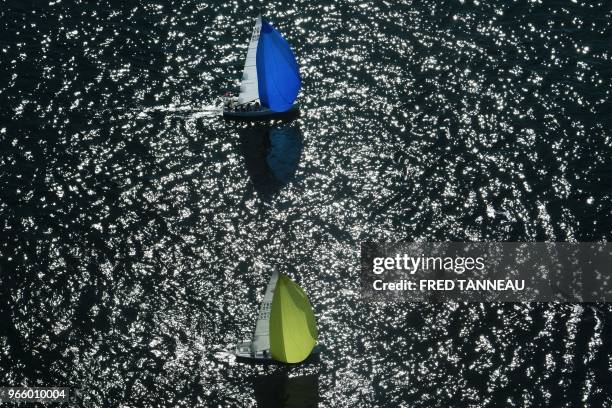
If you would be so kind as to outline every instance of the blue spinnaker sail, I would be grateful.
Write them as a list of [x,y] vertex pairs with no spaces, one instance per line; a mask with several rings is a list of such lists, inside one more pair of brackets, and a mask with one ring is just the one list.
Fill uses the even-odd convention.
[[259,97],[262,105],[276,112],[283,112],[291,108],[299,92],[301,85],[299,70],[295,57],[289,45],[279,32],[266,21],[262,20],[256,59]]

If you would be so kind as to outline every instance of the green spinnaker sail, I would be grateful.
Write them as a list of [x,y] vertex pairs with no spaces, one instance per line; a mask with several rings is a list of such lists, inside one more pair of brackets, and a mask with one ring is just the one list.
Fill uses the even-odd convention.
[[317,334],[316,321],[312,308],[306,295],[300,287],[285,275],[280,274],[274,292],[270,315],[270,351],[273,358],[279,361],[289,363],[297,363],[306,359],[310,354],[316,343]]

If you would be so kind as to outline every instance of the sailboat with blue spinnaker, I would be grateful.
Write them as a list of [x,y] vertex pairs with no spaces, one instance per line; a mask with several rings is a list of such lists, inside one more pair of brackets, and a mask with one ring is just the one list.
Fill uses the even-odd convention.
[[223,117],[227,119],[262,119],[271,118],[297,112],[298,107],[295,102],[301,87],[301,78],[295,56],[288,43],[277,30],[266,20],[259,16],[256,20],[250,40],[242,76],[239,96],[226,95],[224,99]]

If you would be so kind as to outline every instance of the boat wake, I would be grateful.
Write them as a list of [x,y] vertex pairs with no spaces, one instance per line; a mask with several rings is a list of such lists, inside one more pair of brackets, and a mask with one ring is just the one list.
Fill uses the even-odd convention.
[[216,105],[206,105],[199,107],[195,107],[188,105],[178,106],[172,104],[165,106],[157,106],[145,108],[140,111],[137,116],[139,118],[149,118],[154,114],[169,114],[172,116],[190,119],[194,119],[212,117],[220,116],[223,112],[222,106]]
[[218,351],[213,354],[214,359],[220,362],[227,363],[231,365],[235,364],[236,362],[236,357],[234,353],[227,351]]

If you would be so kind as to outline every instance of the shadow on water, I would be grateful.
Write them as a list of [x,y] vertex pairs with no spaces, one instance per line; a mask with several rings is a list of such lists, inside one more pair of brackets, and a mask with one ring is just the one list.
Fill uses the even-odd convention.
[[283,408],[314,407],[318,407],[318,376],[313,374],[303,376],[289,377],[288,372],[279,372],[274,374],[257,377],[254,381],[255,396],[258,407]]
[[255,127],[243,128],[238,131],[240,139],[240,150],[245,159],[248,174],[251,179],[254,188],[263,200],[268,200],[278,193],[282,187],[288,184],[295,174],[300,160],[303,148],[303,138],[297,121],[276,125],[256,125]]

